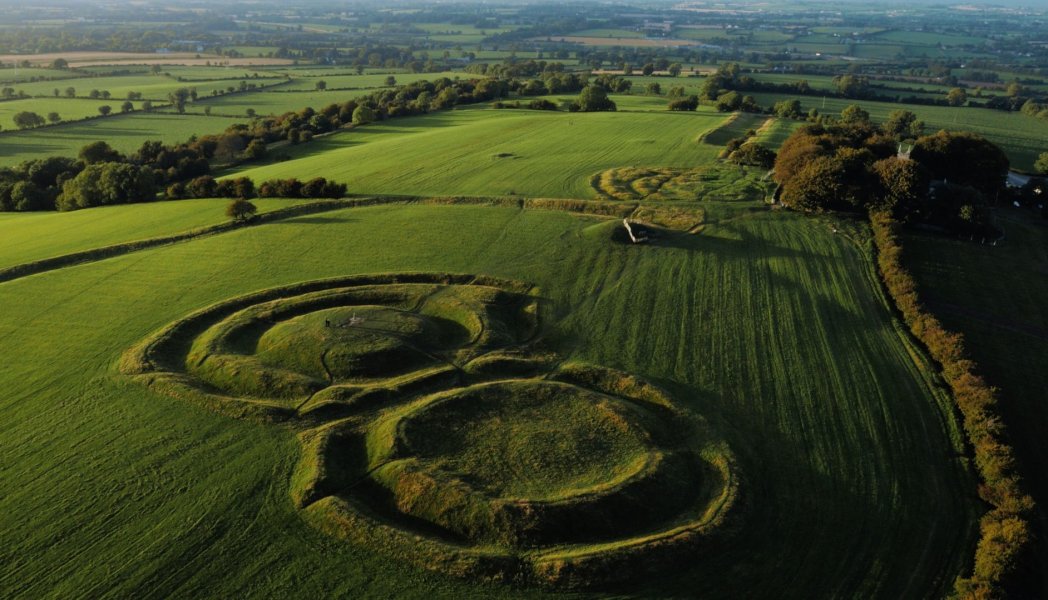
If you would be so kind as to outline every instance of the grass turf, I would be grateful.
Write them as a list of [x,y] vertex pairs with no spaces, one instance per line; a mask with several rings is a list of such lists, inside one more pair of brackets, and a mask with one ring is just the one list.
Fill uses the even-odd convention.
[[603,170],[624,165],[686,167],[707,162],[719,149],[695,142],[700,135],[722,122],[726,116],[713,112],[681,113],[657,112],[589,113],[581,114],[520,110],[497,110],[480,107],[376,123],[286,150],[293,160],[238,171],[258,181],[273,178],[297,177],[303,179],[319,176],[347,182],[351,193],[373,193],[439,195],[515,195],[586,198],[593,197],[588,178]]
[[675,576],[648,581],[621,593],[724,596],[922,596],[942,594],[970,557],[975,485],[957,464],[952,434],[878,295],[861,251],[821,222],[788,213],[711,206],[709,223],[701,236],[673,235],[641,249],[610,242],[614,223],[549,211],[467,206],[392,206],[355,209],[298,218],[28,277],[0,285],[0,352],[19,359],[4,363],[0,463],[9,466],[0,480],[1,542],[9,558],[0,563],[0,586],[18,596],[163,594],[200,597],[352,594],[357,597],[535,596],[540,591],[473,585],[418,571],[314,532],[301,521],[287,496],[298,441],[289,431],[220,417],[128,383],[114,371],[119,354],[151,331],[204,305],[264,287],[348,273],[417,270],[485,273],[537,283],[550,307],[546,317],[550,341],[575,358],[628,370],[664,382],[684,405],[704,414],[737,452],[748,504],[743,522],[730,538]]

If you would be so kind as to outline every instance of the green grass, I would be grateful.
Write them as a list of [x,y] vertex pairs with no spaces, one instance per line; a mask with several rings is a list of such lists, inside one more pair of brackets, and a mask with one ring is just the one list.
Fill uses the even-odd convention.
[[420,457],[438,460],[455,472],[468,474],[487,491],[498,496],[545,500],[561,497],[581,488],[590,488],[609,481],[622,479],[646,453],[645,441],[639,431],[622,425],[624,418],[594,393],[563,385],[512,382],[469,390],[417,413],[407,421],[405,432],[409,444]]
[[[1043,367],[1048,361],[1048,316],[1044,309],[1048,296],[1048,235],[1043,224],[1024,211],[1005,209],[998,216],[997,222],[1007,236],[998,246],[991,246],[924,235],[908,235],[904,243],[906,262],[919,284],[921,297],[946,328],[964,335],[967,350],[991,385],[999,387],[1001,396],[1000,407],[1029,490],[1040,507],[1039,519],[1034,524],[1043,537],[1048,528],[1048,474],[1043,467],[1048,461],[1048,450],[1043,442],[1048,425],[1048,409],[1044,401],[1044,390],[1048,388],[1048,374]],[[1040,547],[1040,560],[1044,559],[1046,548]],[[1041,586],[1048,585],[1042,573]]]
[[[123,102],[129,92],[140,92],[145,99],[158,100],[166,100],[169,93],[181,88],[197,89],[199,96],[206,96],[213,90],[225,90],[230,86],[237,87],[242,80],[259,84],[272,83],[275,79],[243,79],[237,71],[244,71],[241,66],[225,75],[228,79],[212,81],[179,81],[175,78],[161,75],[133,75],[84,78],[67,81],[46,81],[30,83],[23,83],[12,86],[18,91],[23,91],[32,96],[53,96],[53,90],[57,88],[64,95],[66,87],[73,87],[78,97],[87,97],[92,90],[109,91],[111,95],[110,101]],[[185,70],[189,77],[193,71]],[[198,72],[201,77],[206,72]]]
[[988,39],[979,37],[937,33],[895,30],[889,30],[872,35],[871,38],[876,40],[908,45],[935,47],[939,45],[948,46],[977,45],[986,43]]
[[[94,248],[154,237],[159,237],[227,221],[225,210],[228,201],[218,199],[206,199],[154,203],[147,206],[139,205],[116,206],[62,213],[0,213],[0,268]],[[303,200],[278,199],[254,199],[260,213],[304,202]]]
[[334,103],[341,103],[361,96],[364,92],[352,90],[332,90],[316,91],[314,82],[307,91],[280,91],[270,90],[200,99],[186,108],[187,112],[202,113],[205,107],[211,106],[212,113],[226,115],[246,115],[247,109],[254,109],[257,115],[277,115],[292,111],[297,111],[306,107],[311,107],[317,110]]
[[706,134],[702,139],[705,144],[717,146],[724,146],[731,140],[743,138],[751,131],[757,131],[769,120],[768,116],[748,113],[735,113],[727,117],[722,125]]
[[695,142],[699,136],[726,119],[722,114],[710,112],[686,113],[576,113],[475,108],[375,123],[288,150],[293,160],[243,170],[238,173],[257,179],[321,176],[347,182],[351,193],[383,193],[437,195],[516,195],[591,198],[588,177],[606,169],[623,165],[687,167],[708,160],[718,149]]
[[762,127],[758,129],[757,135],[752,139],[765,145],[776,151],[782,144],[796,129],[804,124],[805,122],[791,119],[775,118],[765,123]]
[[[369,89],[389,87],[385,83],[389,74],[355,74],[343,73],[339,74],[326,75],[322,73],[315,76],[297,78],[293,83],[286,86],[281,86],[280,90],[293,90],[310,91],[315,90],[316,82],[322,80],[326,82],[328,90],[345,89]],[[398,86],[424,80],[433,81],[440,78],[458,79],[476,79],[482,76],[463,72],[449,72],[434,73],[393,73]]]
[[[540,591],[468,583],[418,571],[351,543],[339,542],[308,527],[289,501],[288,487],[299,444],[292,431],[220,417],[127,381],[114,368],[120,353],[154,330],[201,307],[261,288],[344,274],[412,270],[490,274],[534,283],[541,288],[546,339],[567,357],[626,370],[662,382],[686,408],[705,416],[737,454],[745,509],[731,533],[669,576],[644,580],[616,592],[657,596],[760,597],[940,597],[967,562],[973,541],[974,483],[959,467],[944,418],[878,294],[864,254],[825,222],[754,206],[744,209],[711,204],[712,218],[701,236],[674,234],[643,248],[611,242],[614,223],[541,210],[456,206],[398,206],[363,208],[287,220],[23,278],[0,285],[0,353],[11,358],[0,372],[4,421],[0,428],[0,548],[0,586],[13,595],[28,597],[106,596],[255,597],[305,596],[402,597],[531,597]],[[620,146],[637,133],[613,115],[591,115],[615,124]],[[557,130],[540,120],[527,123],[536,136],[549,138]],[[675,120],[709,123],[702,115],[685,115],[660,125],[672,133]]]
[[644,37],[644,33],[636,31],[623,29],[600,28],[602,29],[587,29],[570,33],[571,36],[588,37],[626,38],[640,38]]
[[135,113],[128,115],[119,115],[83,122],[63,124],[31,130],[0,133],[0,166],[10,166],[24,161],[53,155],[75,157],[83,146],[94,141],[103,140],[120,151],[129,152],[138,149],[145,140],[159,140],[170,143],[187,141],[191,136],[220,132],[235,123],[245,120],[220,117],[206,117],[202,115],[163,113]]
[[[17,129],[12,118],[16,113],[24,111],[35,112],[45,118],[51,112],[57,112],[63,120],[75,120],[87,117],[96,117],[100,115],[98,108],[103,105],[108,105],[114,114],[120,112],[124,99],[96,100],[84,99],[50,98],[48,99],[25,99],[0,102],[0,126],[5,130],[12,130]],[[134,108],[140,108],[140,102],[133,102]]]
[[[78,72],[71,70],[61,70],[46,68],[12,68],[0,70],[0,83],[9,84],[26,82],[32,79],[45,78],[57,80],[61,80],[79,77]],[[55,83],[65,83],[56,81]]]

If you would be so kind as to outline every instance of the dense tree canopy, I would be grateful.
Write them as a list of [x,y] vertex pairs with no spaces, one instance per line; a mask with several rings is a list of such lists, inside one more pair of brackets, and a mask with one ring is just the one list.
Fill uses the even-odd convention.
[[986,206],[1002,186],[1009,165],[1000,148],[973,134],[942,132],[918,139],[909,159],[896,156],[894,133],[913,130],[919,123],[913,116],[899,112],[882,130],[861,119],[833,124],[815,124],[800,128],[784,142],[775,161],[774,178],[781,186],[780,197],[784,205],[810,212],[831,210],[854,211],[887,211],[900,220],[922,222],[962,233],[984,233],[990,229]]
[[940,131],[935,134],[918,138],[911,153],[911,158],[925,166],[931,173],[933,178],[970,186],[986,194],[993,195],[1003,187],[1009,168],[1008,158],[1000,148],[976,134],[967,132],[954,132]]
[[65,182],[57,199],[57,207],[61,210],[71,210],[88,207],[150,201],[155,199],[157,187],[152,169],[131,164],[110,162],[89,165],[74,178]]

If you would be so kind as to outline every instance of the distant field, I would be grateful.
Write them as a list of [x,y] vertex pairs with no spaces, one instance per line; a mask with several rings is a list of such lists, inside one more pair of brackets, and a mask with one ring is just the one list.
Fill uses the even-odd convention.
[[365,74],[361,75],[341,73],[336,72],[330,75],[319,72],[308,76],[301,77],[286,86],[281,86],[281,90],[301,90],[308,91],[315,90],[316,83],[321,80],[325,81],[329,90],[345,88],[354,89],[366,89],[386,87],[386,78],[393,75],[397,86],[425,80],[432,81],[442,78],[457,79],[477,79],[483,76],[463,72],[412,73],[376,74]]
[[5,83],[10,83],[25,82],[34,79],[42,78],[51,79],[62,79],[75,78],[80,76],[79,72],[72,70],[62,70],[46,68],[5,68],[0,70],[0,82]]
[[281,114],[290,111],[296,111],[306,107],[311,107],[318,110],[333,103],[341,103],[358,97],[365,92],[358,90],[329,90],[319,91],[312,89],[308,91],[263,91],[214,97],[202,98],[186,107],[187,112],[202,114],[206,106],[210,107],[215,114],[246,117],[247,109],[253,109],[258,116]]
[[[50,112],[57,112],[63,120],[74,120],[89,117],[96,117],[100,115],[98,108],[104,105],[109,105],[113,113],[120,113],[124,99],[96,100],[88,99],[48,98],[46,99],[25,99],[0,102],[0,126],[7,131],[17,129],[12,117],[17,113],[28,111],[35,112],[41,116],[46,118]],[[141,107],[141,102],[131,102],[136,109]],[[4,143],[5,138],[0,138],[0,144]]]
[[643,38],[644,34],[638,31],[623,29],[587,29],[571,33],[572,37],[588,37],[592,38],[597,37],[620,38]]
[[54,155],[75,157],[81,148],[88,143],[99,140],[105,140],[116,149],[126,152],[136,150],[145,140],[159,140],[169,143],[185,141],[194,135],[219,132],[241,120],[218,117],[207,117],[200,115],[182,115],[163,113],[136,113],[128,115],[120,115],[78,123],[72,123],[32,130],[0,133],[0,166],[9,166],[30,159]]
[[[0,238],[5,241],[0,247],[0,269],[23,263],[99,247],[167,235],[228,221],[225,211],[228,201],[223,199],[205,199],[158,202],[147,204],[124,205],[61,213],[0,213]],[[258,198],[253,200],[261,213],[301,203],[306,200]]]
[[717,148],[696,143],[697,138],[727,117],[715,112],[683,113],[572,113],[474,108],[375,123],[286,150],[294,159],[238,172],[259,181],[271,178],[324,176],[348,183],[351,193],[505,195],[592,198],[588,177],[609,168],[629,165],[689,167],[716,154]]
[[659,47],[671,47],[696,45],[700,43],[693,40],[662,38],[611,37],[577,36],[550,36],[550,40],[556,42],[576,43],[585,45],[600,46]]
[[77,96],[86,98],[92,90],[111,92],[111,99],[124,100],[129,92],[140,92],[144,99],[157,100],[166,100],[167,94],[180,88],[194,88],[201,96],[208,95],[213,90],[226,90],[230,87],[237,88],[241,80],[262,85],[282,81],[278,78],[266,79],[246,79],[235,76],[225,80],[184,82],[172,77],[149,75],[138,75],[83,78],[61,82],[49,81],[17,84],[13,86],[18,91],[23,91],[32,96],[52,96],[55,89],[59,90],[61,95],[65,94],[66,87],[73,87]]

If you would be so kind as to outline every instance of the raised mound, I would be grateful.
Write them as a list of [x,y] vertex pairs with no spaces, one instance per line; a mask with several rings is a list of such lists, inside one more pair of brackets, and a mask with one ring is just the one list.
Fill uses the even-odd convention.
[[495,497],[549,500],[619,481],[640,469],[647,461],[645,438],[648,434],[634,422],[644,418],[638,412],[609,398],[584,389],[555,382],[512,381],[495,383],[464,389],[432,402],[402,421],[399,430],[397,451],[416,456],[433,467],[468,481],[482,491]]
[[199,311],[158,332],[125,354],[122,369],[158,390],[228,414],[301,423],[304,449],[291,492],[307,519],[321,529],[423,567],[461,576],[569,587],[587,587],[673,567],[681,556],[708,542],[734,503],[738,486],[731,454],[700,417],[682,410],[665,392],[625,373],[586,365],[562,364],[553,353],[536,349],[538,306],[527,285],[484,277],[413,274],[348,278],[306,283],[236,298]]
[[404,310],[372,306],[328,308],[280,322],[265,332],[258,340],[257,355],[262,363],[268,366],[286,368],[331,381],[337,381],[363,377],[383,376],[414,369],[424,364],[438,361],[434,354],[468,340],[468,333],[465,328],[453,322]]

